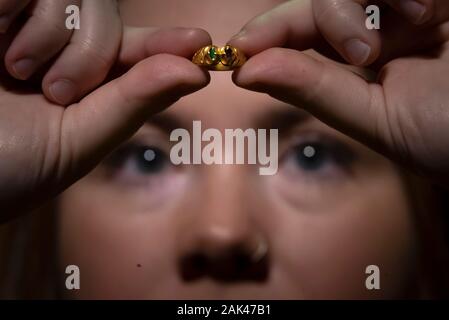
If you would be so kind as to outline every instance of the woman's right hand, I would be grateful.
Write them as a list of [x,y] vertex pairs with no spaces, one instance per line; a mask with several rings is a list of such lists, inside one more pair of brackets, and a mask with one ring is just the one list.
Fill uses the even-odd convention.
[[183,96],[191,93],[207,85],[209,81],[209,74],[189,60],[198,48],[211,43],[210,36],[203,30],[177,28],[167,29],[145,28],[125,28],[118,60],[117,69],[122,70],[121,75],[100,87],[77,103],[66,107],[62,107],[46,100],[42,93],[26,89],[3,72],[0,76],[0,221],[5,221],[37,206],[60,192],[93,169],[104,157],[139,129],[151,115],[168,107]]

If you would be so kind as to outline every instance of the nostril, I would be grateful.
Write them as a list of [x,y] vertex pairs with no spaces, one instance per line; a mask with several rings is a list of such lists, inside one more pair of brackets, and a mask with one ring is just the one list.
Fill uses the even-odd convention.
[[234,275],[231,275],[235,280],[240,281],[246,281],[244,280],[253,281],[264,281],[268,278],[269,264],[269,260],[267,255],[258,260],[254,260],[252,256],[246,255],[241,254],[236,256],[236,258],[232,260],[234,264]]
[[203,277],[207,277],[220,282],[233,282],[252,281],[261,282],[266,280],[269,274],[269,257],[265,256],[257,261],[254,261],[250,255],[239,252],[234,252],[224,255],[213,257],[202,254],[193,254],[182,259],[180,263],[180,272],[181,276],[184,281],[193,281]]
[[206,257],[202,254],[193,254],[183,258],[180,263],[181,275],[182,279],[186,281],[191,281],[203,276],[205,272],[207,263]]

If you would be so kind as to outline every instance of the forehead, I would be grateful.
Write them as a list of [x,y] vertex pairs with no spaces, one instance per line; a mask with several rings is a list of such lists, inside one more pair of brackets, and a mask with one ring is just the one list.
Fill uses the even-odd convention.
[[[121,11],[125,24],[136,26],[169,27],[177,26],[202,28],[210,33],[214,44],[221,46],[233,35],[239,31],[250,19],[285,1],[273,0],[229,0],[225,1],[211,0],[123,0],[121,4]],[[290,107],[274,100],[267,95],[244,90],[234,85],[231,78],[232,72],[212,72],[210,85],[197,93],[187,96],[163,113],[165,115],[169,115],[186,120],[202,120],[209,126],[218,128],[227,127],[246,127],[253,124],[254,120],[262,113],[266,113],[281,108],[289,109]]]
[[121,10],[125,23],[129,25],[140,26],[168,26],[195,27],[205,29],[210,33],[215,44],[222,45],[234,34],[239,31],[244,24],[250,19],[270,9],[285,1],[282,0],[202,0],[125,0],[121,2]]

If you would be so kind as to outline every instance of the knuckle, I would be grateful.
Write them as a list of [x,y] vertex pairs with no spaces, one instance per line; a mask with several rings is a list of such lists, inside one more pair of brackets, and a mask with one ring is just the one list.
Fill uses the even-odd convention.
[[91,38],[86,38],[82,40],[73,44],[78,52],[80,52],[80,56],[84,56],[91,61],[90,65],[95,66],[96,69],[109,69],[113,62],[115,57],[116,51],[104,46],[98,41]]
[[29,21],[32,25],[37,26],[43,26],[38,28],[43,29],[47,37],[54,39],[61,39],[68,40],[73,32],[66,28],[62,20],[49,18],[49,16],[45,14],[33,14]]
[[315,15],[315,19],[318,26],[326,25],[330,20],[334,19],[340,15],[345,15],[348,10],[351,6],[355,6],[359,5],[352,0],[325,0],[317,2],[319,3],[314,11]]

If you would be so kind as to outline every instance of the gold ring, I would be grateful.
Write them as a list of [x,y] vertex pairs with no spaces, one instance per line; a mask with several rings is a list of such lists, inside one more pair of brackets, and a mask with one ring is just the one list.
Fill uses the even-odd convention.
[[241,50],[231,46],[227,45],[223,47],[219,48],[213,45],[209,45],[202,48],[198,50],[192,58],[192,62],[200,66],[205,67],[210,70],[217,71],[227,71],[235,69],[242,66],[246,61],[246,57]]

